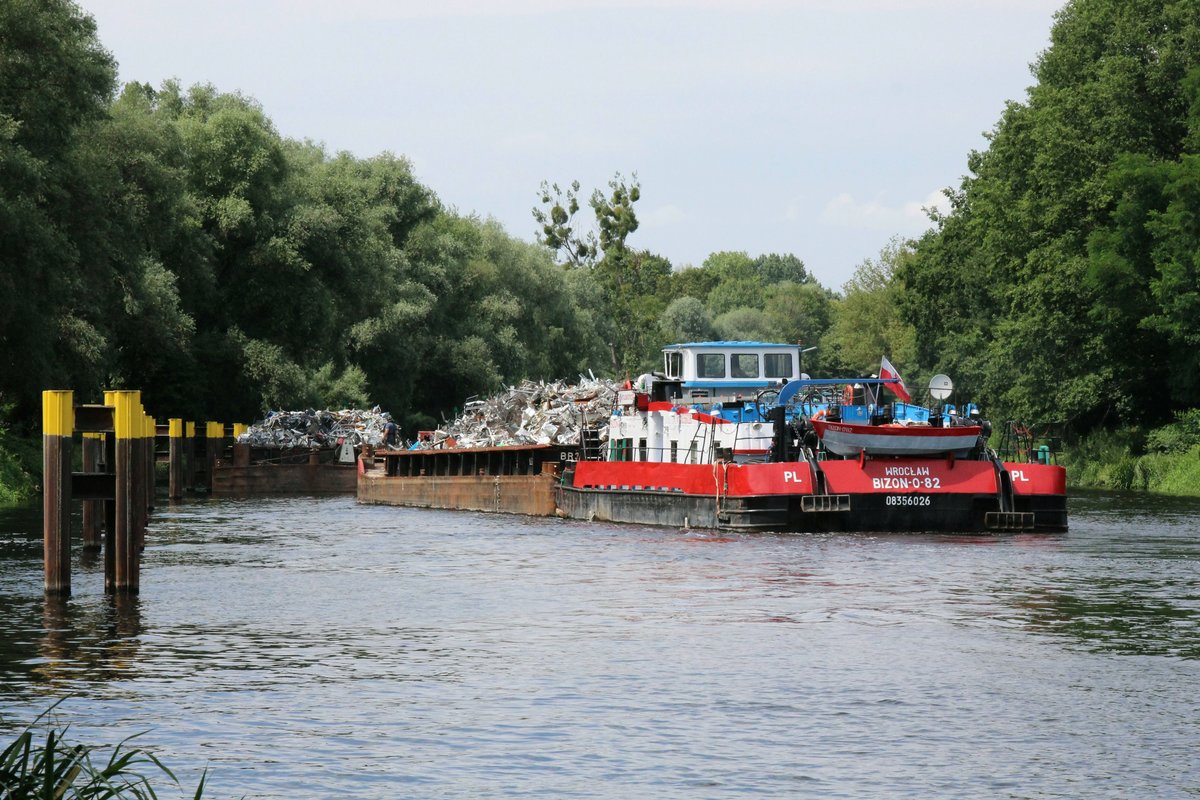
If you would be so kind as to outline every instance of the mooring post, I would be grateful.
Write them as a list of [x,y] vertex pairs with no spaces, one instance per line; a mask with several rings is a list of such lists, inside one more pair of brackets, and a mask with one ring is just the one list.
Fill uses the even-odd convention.
[[155,508],[155,500],[157,480],[157,453],[158,439],[157,423],[153,415],[146,414],[146,436],[147,436],[145,457],[147,473],[146,492],[147,524],[149,516],[149,512]]
[[[115,420],[114,418],[114,433],[105,435],[105,461],[108,471],[113,474],[114,491],[112,498],[104,501],[104,536],[103,557],[105,578],[104,583],[106,593],[111,594],[115,592],[116,558],[116,452]],[[115,419],[116,391],[104,391],[104,405],[110,408]]]
[[43,475],[44,497],[44,589],[47,594],[70,595],[70,513],[72,478],[72,440],[74,424],[73,392],[69,390],[51,390],[43,392]]
[[141,404],[137,401],[132,412],[132,431],[129,448],[130,456],[131,518],[130,535],[134,548],[138,548],[138,534],[144,507],[144,455],[142,446],[144,433],[144,415],[141,410]]
[[223,449],[224,427],[222,423],[209,421],[206,425],[206,452],[207,474],[207,490],[211,496],[214,484],[214,477],[218,459]]
[[[100,550],[103,539],[103,500],[83,500],[82,505],[82,524],[83,546],[85,550]],[[96,474],[103,471],[105,447],[105,433],[85,432],[82,436],[82,468],[84,473]]]
[[195,441],[196,433],[194,421],[187,421],[184,426],[184,472],[185,476],[183,490],[189,492],[194,492],[196,483],[195,476]]
[[113,565],[111,581],[106,571],[106,590],[116,593],[137,593],[139,589],[139,552],[136,545],[137,507],[139,499],[134,482],[137,469],[135,447],[138,431],[139,391],[116,391],[106,394],[106,405],[111,395],[114,412],[115,453],[115,477]]
[[135,545],[139,553],[144,549],[145,530],[148,524],[150,510],[153,506],[152,496],[154,479],[153,468],[153,454],[155,438],[154,421],[139,403],[140,432],[138,458],[139,481],[136,485],[136,495],[139,500],[138,513],[138,524],[135,530]]
[[183,494],[184,446],[184,427],[182,419],[172,418],[169,421],[168,494],[169,500],[176,500],[182,498]]

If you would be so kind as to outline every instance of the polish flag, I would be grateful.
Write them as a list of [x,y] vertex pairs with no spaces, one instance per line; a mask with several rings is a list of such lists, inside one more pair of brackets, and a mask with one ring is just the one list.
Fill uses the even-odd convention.
[[898,372],[888,360],[885,356],[882,359],[879,375],[881,379],[893,379],[898,382],[885,384],[896,396],[905,402],[912,402],[911,396],[904,384],[902,379]]

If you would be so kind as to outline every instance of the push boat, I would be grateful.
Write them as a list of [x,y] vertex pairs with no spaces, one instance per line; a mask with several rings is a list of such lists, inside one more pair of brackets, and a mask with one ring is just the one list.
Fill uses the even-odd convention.
[[991,428],[974,403],[951,405],[952,382],[941,374],[930,381],[930,406],[915,405],[885,358],[879,377],[814,379],[801,372],[799,346],[758,342],[695,342],[665,347],[663,372],[646,374],[620,393],[609,421],[607,442],[585,435],[578,453],[570,453],[554,490],[556,513],[567,518],[726,530],[954,532],[1013,531],[1059,532],[1067,529],[1066,474],[1046,448],[1028,448],[1028,460],[1008,460],[987,446]]

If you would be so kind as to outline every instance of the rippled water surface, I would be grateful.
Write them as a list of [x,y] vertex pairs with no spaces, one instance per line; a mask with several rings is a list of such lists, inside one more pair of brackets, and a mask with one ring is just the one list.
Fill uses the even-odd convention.
[[0,512],[0,731],[8,735],[62,696],[56,715],[79,740],[108,744],[136,732],[191,787],[208,766],[208,796],[269,798],[676,797],[1148,798],[1200,796],[1200,502],[1089,495],[1072,499],[1070,533],[1046,536],[715,535],[708,533],[493,515],[360,506],[347,498],[193,502],[156,510],[148,533],[140,597],[116,602],[103,594],[102,565],[76,552],[71,599],[49,602],[42,597],[40,518],[31,512]]

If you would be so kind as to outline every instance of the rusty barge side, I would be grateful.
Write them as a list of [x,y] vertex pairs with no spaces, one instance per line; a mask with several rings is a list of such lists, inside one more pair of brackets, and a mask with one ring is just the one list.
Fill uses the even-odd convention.
[[524,445],[503,447],[376,451],[374,458],[361,459],[358,474],[357,499],[359,503],[457,510],[469,510],[547,516],[555,514],[555,488],[564,466],[578,458],[578,447],[557,445]]
[[232,447],[232,459],[223,452],[211,460],[210,492],[213,497],[244,497],[301,494],[310,495],[355,494],[358,473],[354,463],[337,463],[337,449],[311,450],[298,449],[291,451],[274,448],[251,448],[249,444],[235,443]]

